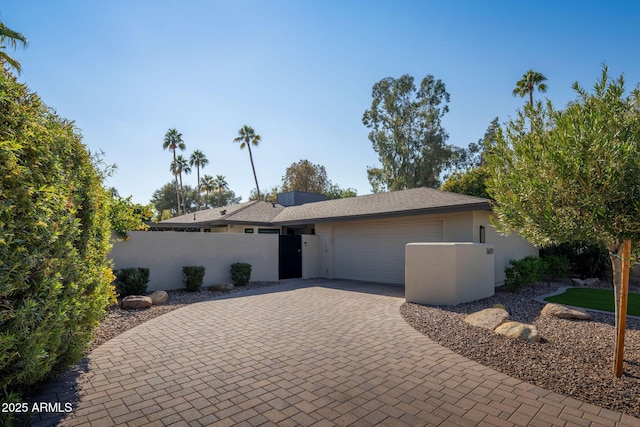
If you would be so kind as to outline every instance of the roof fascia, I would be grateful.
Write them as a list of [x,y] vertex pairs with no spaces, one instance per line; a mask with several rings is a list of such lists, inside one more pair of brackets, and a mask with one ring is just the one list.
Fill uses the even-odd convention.
[[387,212],[367,214],[349,215],[320,218],[315,218],[286,221],[282,221],[274,222],[275,225],[298,225],[302,224],[347,221],[352,221],[372,219],[381,219],[399,217],[434,214],[439,214],[454,213],[476,211],[490,211],[493,209],[488,201],[479,203],[451,206],[417,209],[401,211]]

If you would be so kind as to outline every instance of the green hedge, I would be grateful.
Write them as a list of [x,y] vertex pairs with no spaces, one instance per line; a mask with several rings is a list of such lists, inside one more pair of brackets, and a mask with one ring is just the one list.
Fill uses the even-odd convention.
[[235,263],[231,265],[231,277],[232,283],[236,286],[241,286],[245,285],[249,282],[251,274],[252,268],[251,264],[245,263]]
[[205,266],[183,266],[183,277],[186,289],[193,292],[198,291],[202,285],[205,273]]
[[0,367],[0,400],[14,398],[23,390],[47,377],[53,370],[78,361],[85,353],[94,330],[109,304],[114,302],[113,277],[107,257],[110,249],[110,227],[107,215],[108,196],[103,187],[101,174],[96,168],[73,123],[57,115],[44,104],[39,97],[9,74],[0,73]]
[[147,291],[147,286],[149,279],[150,270],[147,268],[132,267],[130,268],[125,268],[117,270],[114,270],[115,278],[114,283],[116,290],[120,297],[125,297],[131,295],[145,295]]
[[518,260],[510,260],[510,265],[505,268],[505,286],[509,289],[515,291],[539,281],[544,277],[551,279],[557,279],[566,277],[569,264],[569,262],[566,258],[559,256],[548,256],[544,258],[540,258],[533,256],[528,256]]

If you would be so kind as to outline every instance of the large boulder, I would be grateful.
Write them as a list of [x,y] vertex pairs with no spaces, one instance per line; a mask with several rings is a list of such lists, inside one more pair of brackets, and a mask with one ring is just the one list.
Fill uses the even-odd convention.
[[143,309],[151,307],[153,303],[152,299],[150,297],[137,295],[126,296],[122,301],[122,309]]
[[587,320],[591,319],[590,315],[586,311],[579,309],[570,308],[560,304],[550,303],[545,305],[541,312],[541,315],[551,316],[563,319],[583,320]]
[[464,320],[469,324],[473,326],[479,327],[493,331],[497,327],[509,319],[509,314],[504,308],[489,308],[468,315]]
[[149,297],[151,298],[153,306],[154,305],[159,305],[163,304],[168,301],[169,296],[167,292],[159,290],[160,291],[154,291]]
[[584,280],[585,284],[585,286],[591,287],[598,286],[600,283],[600,279],[598,278],[588,278]]
[[577,278],[572,278],[571,280],[574,286],[586,286],[586,284],[584,280]]
[[209,288],[213,291],[229,291],[234,289],[234,285],[230,283],[220,283],[218,284],[214,284]]
[[503,335],[509,338],[521,339],[526,341],[533,342],[539,342],[541,338],[536,327],[535,326],[512,321],[504,323],[496,328],[494,332],[498,334]]

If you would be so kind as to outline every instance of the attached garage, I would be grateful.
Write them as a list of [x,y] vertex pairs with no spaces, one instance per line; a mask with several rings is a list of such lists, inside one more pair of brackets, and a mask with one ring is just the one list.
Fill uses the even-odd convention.
[[409,222],[392,220],[370,221],[360,223],[351,223],[333,227],[333,250],[334,278],[371,281],[395,284],[403,284],[405,279],[405,247],[407,243],[418,242],[443,242],[443,220],[437,220]]

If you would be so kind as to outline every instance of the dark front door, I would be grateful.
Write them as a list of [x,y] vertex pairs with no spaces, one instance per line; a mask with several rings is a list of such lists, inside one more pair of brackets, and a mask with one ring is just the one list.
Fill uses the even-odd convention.
[[302,277],[302,270],[301,235],[279,235],[279,279],[298,278]]

